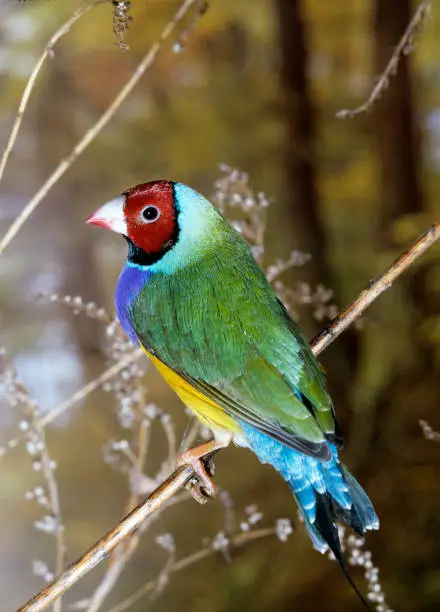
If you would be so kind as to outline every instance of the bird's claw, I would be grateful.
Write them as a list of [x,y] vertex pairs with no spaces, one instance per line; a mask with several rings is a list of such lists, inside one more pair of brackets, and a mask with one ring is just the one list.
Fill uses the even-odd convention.
[[214,468],[213,455],[220,449],[226,447],[230,442],[229,438],[226,440],[213,440],[183,452],[179,457],[178,462],[178,466],[189,466],[193,469],[194,475],[189,481],[187,487],[196,501],[203,504],[210,498],[215,497],[216,489],[212,477],[214,473]]
[[205,493],[205,489],[201,485],[197,477],[194,476],[186,483],[185,488],[188,490],[195,501],[202,505],[206,504],[209,501],[210,497]]
[[179,458],[178,465],[187,465],[191,466],[194,472],[194,476],[187,483],[186,487],[190,492],[192,496],[198,503],[205,504],[211,498],[215,497],[216,491],[215,485],[212,479],[214,472],[214,463],[212,457],[195,457],[189,450],[182,453]]

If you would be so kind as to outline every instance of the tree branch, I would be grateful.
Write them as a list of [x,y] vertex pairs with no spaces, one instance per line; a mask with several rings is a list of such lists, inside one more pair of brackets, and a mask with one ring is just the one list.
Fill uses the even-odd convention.
[[94,0],[93,2],[77,9],[73,14],[54,34],[47,43],[28,80],[21,99],[9,139],[0,162],[0,182],[1,182],[7,162],[14,146],[24,115],[26,108],[39,73],[46,59],[53,55],[53,49],[55,45],[64,35],[68,33],[73,25],[77,21],[90,10],[96,6],[110,0]]
[[[0,370],[2,382],[5,387],[7,401],[11,407],[20,407],[24,414],[28,428],[28,451],[32,457],[34,468],[38,465],[45,482],[45,487],[38,487],[42,493],[36,493],[37,487],[31,493],[45,510],[45,515],[35,523],[36,528],[40,530],[55,536],[56,548],[55,575],[60,574],[65,567],[66,547],[64,528],[62,517],[58,484],[55,475],[55,465],[49,453],[45,438],[45,432],[39,424],[39,406],[31,397],[28,390],[18,377],[14,368],[7,358],[4,352],[0,352]],[[53,612],[61,612],[61,597],[54,603]]]
[[[109,367],[97,377],[85,385],[45,414],[39,418],[37,423],[38,427],[44,428],[56,418],[87,397],[125,369],[125,368],[145,354],[141,349],[135,349],[126,355],[116,363]],[[2,447],[0,447],[0,457],[6,454],[7,451],[17,447],[20,443],[26,439],[27,433],[25,432],[11,439]]]
[[[232,537],[230,541],[230,547],[234,549],[238,548],[252,541],[257,540],[271,536],[276,535],[276,528],[266,527],[238,534]],[[217,551],[211,547],[206,547],[174,562],[169,569],[169,574],[175,574],[200,561],[207,558],[212,555]],[[124,600],[112,608],[107,612],[124,612],[141,599],[145,595],[154,591],[157,586],[157,579],[153,579],[146,583]]]
[[181,466],[146,499],[129,513],[117,526],[108,533],[76,562],[42,590],[30,601],[18,610],[18,612],[38,612],[45,609],[99,563],[149,516],[160,509],[164,503],[177,493],[193,475],[193,469],[189,466]]
[[[172,473],[170,477],[123,519],[119,524],[100,540],[84,555],[22,607],[17,612],[39,612],[45,609],[99,563],[149,516],[156,512],[194,476],[191,466],[181,466]],[[361,293],[357,300],[336,317],[311,343],[312,350],[316,356],[324,350],[347,328],[355,321],[378,296],[391,286],[392,282],[397,278],[417,259],[440,238],[440,220],[438,220],[407,249],[380,277],[370,282],[369,287]]]
[[192,6],[198,4],[200,0],[184,0],[175,14],[167,24],[159,37],[141,61],[127,82],[95,124],[88,130],[74,147],[68,156],[64,158],[13,222],[0,241],[0,255],[2,254],[27,220],[51,189],[60,179],[112,118],[146,71],[153,63],[161,47]]
[[383,274],[376,279],[370,281],[368,288],[364,290],[354,302],[335,317],[326,328],[311,341],[311,347],[315,355],[319,354],[324,350],[364,312],[369,305],[378,298],[380,294],[390,287],[393,282],[418,258],[440,238],[440,220],[438,220],[411,245]]
[[416,36],[425,25],[430,16],[432,0],[422,0],[417,9],[412,19],[407,27],[384,70],[379,77],[375,86],[366,101],[359,106],[353,109],[344,109],[340,110],[336,113],[336,117],[341,119],[352,118],[361,113],[370,111],[373,106],[380,97],[389,84],[390,79],[396,72],[402,55],[410,53],[414,48]]

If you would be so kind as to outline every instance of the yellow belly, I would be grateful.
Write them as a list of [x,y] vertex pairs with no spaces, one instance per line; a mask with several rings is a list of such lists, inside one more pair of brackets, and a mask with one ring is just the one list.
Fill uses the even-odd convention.
[[234,420],[226,414],[224,410],[211,399],[195,388],[178,374],[150,353],[143,347],[141,347],[170,387],[174,390],[183,402],[195,415],[203,423],[214,430],[225,430],[236,433],[240,433],[240,428]]

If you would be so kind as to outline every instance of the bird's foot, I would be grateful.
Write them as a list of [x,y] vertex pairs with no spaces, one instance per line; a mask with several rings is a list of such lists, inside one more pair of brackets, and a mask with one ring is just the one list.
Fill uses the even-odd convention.
[[227,446],[229,442],[221,442],[214,440],[185,451],[181,453],[178,459],[178,466],[187,465],[191,466],[194,472],[194,476],[188,481],[187,486],[193,498],[199,503],[204,504],[211,498],[215,497],[216,488],[212,478],[215,468],[212,456],[216,451]]

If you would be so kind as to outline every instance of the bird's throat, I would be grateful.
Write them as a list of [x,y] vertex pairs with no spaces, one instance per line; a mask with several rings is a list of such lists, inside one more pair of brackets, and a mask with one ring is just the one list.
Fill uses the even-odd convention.
[[174,241],[170,241],[163,246],[160,251],[148,253],[139,247],[128,237],[124,236],[128,244],[128,254],[127,261],[138,266],[150,266],[159,261],[174,245]]

